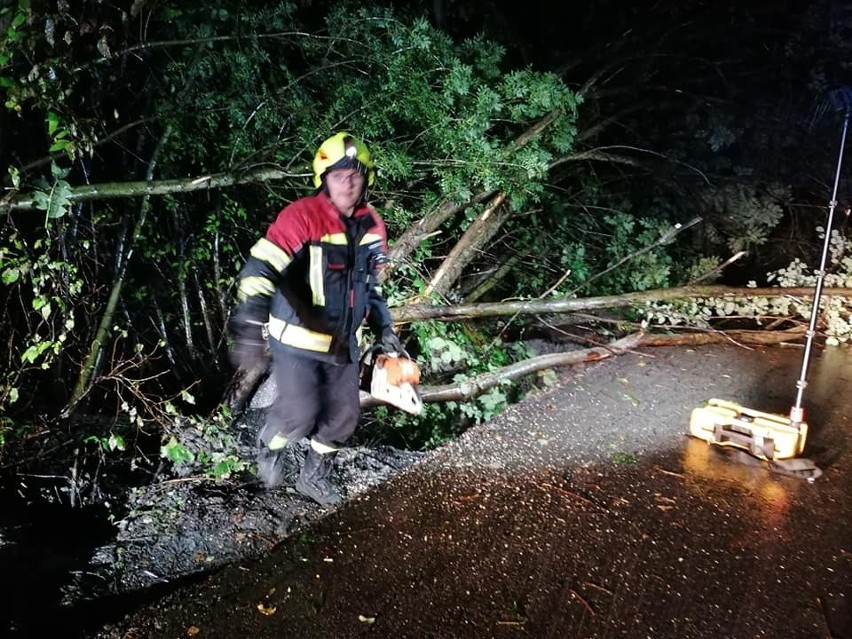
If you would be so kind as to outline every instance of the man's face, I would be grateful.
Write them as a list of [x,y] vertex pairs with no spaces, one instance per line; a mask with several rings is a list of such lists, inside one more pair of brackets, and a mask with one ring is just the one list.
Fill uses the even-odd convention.
[[365,175],[356,169],[334,169],[328,173],[325,178],[330,200],[341,213],[348,216],[352,214],[361,197],[364,189]]

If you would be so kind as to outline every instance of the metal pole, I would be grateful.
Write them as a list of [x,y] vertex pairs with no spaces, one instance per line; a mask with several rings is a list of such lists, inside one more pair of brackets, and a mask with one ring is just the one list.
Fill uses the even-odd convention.
[[830,245],[830,234],[833,222],[833,218],[837,202],[837,195],[846,138],[850,116],[850,108],[847,104],[843,125],[840,148],[832,196],[830,202],[820,265],[816,273],[817,277],[809,325],[806,335],[806,340],[800,376],[796,384],[797,392],[795,404],[790,410],[790,421],[796,426],[804,421],[804,411],[802,405],[802,399],[804,390],[807,385],[807,374],[809,361],[819,310],[819,303],[824,281],[826,264]]

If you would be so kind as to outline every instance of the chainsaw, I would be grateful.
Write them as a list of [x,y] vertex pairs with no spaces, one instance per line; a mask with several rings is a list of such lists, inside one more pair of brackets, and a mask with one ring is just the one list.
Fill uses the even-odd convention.
[[361,364],[361,387],[379,401],[389,404],[415,415],[422,411],[422,403],[418,388],[420,380],[420,369],[416,362],[406,353],[386,352],[378,345],[366,352]]

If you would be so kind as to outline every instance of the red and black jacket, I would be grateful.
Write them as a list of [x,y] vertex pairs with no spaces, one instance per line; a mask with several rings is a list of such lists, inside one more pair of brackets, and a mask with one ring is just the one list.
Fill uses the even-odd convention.
[[239,275],[238,296],[240,304],[235,315],[239,322],[254,324],[268,322],[269,337],[275,347],[295,350],[301,355],[335,363],[358,362],[359,354],[356,332],[365,319],[377,337],[391,325],[391,318],[379,287],[378,272],[387,261],[387,241],[384,223],[374,209],[365,205],[356,208],[351,217],[341,215],[325,194],[320,193],[296,201],[284,208],[262,238],[251,249],[250,256]]

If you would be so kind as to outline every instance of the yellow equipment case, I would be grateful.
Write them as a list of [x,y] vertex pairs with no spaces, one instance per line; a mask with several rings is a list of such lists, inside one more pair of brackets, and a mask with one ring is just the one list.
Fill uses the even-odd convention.
[[705,406],[693,409],[690,422],[690,435],[721,446],[731,446],[743,449],[760,459],[769,460],[781,460],[795,457],[803,453],[807,434],[807,424],[803,422],[793,424],[789,418],[776,414],[762,412],[746,408],[736,403],[719,399],[709,399]]

